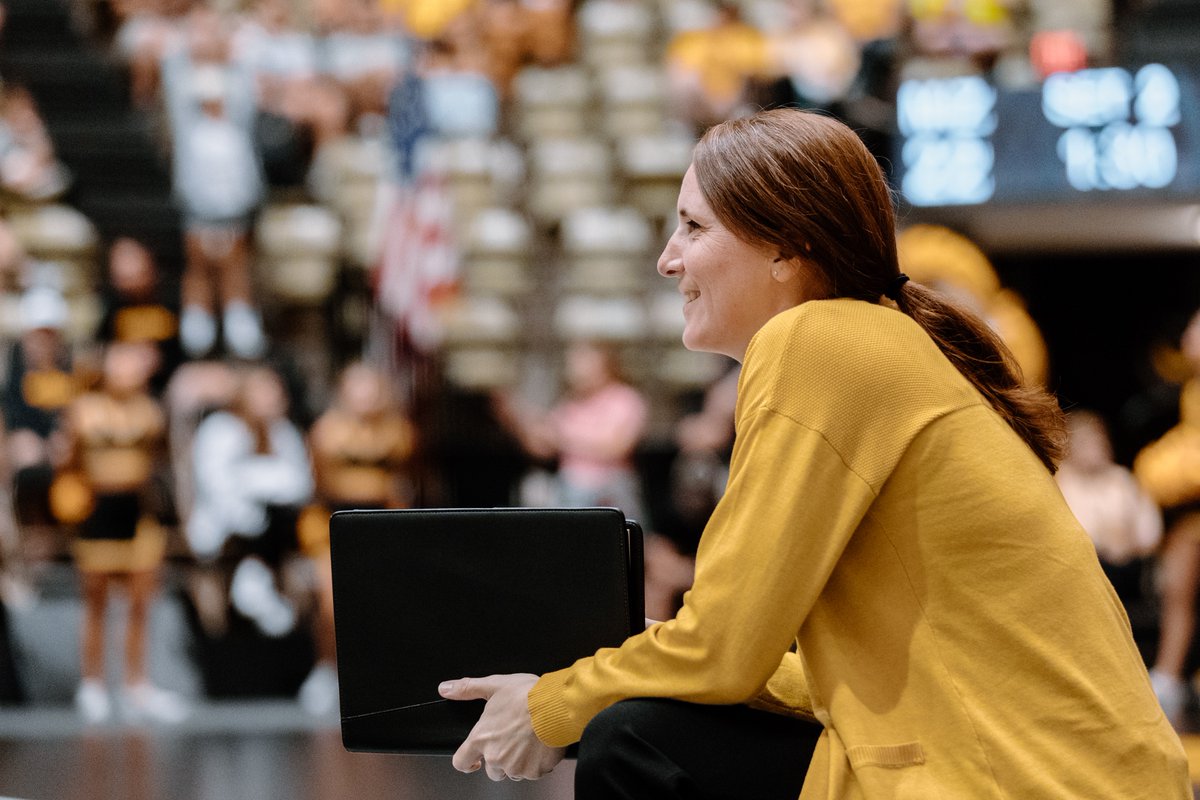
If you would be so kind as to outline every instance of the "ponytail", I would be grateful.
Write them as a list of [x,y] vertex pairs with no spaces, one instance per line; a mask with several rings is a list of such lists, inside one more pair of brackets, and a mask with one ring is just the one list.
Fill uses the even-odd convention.
[[921,326],[951,362],[975,387],[1005,421],[1026,443],[1053,474],[1064,454],[1066,437],[1064,417],[1054,396],[1040,388],[1024,385],[1019,367],[1009,349],[984,321],[929,288],[911,281],[902,281],[890,294],[899,308]]
[[813,279],[827,297],[847,297],[875,303],[885,294],[922,327],[954,365],[1054,473],[1064,451],[1065,427],[1056,399],[1043,390],[1023,385],[1015,358],[985,322],[923,286],[912,283],[899,272],[892,195],[879,164],[855,133],[832,117],[792,109],[776,109],[718,124],[705,133],[695,150],[692,163],[703,195],[722,223],[740,239],[791,256],[801,256],[814,267]]

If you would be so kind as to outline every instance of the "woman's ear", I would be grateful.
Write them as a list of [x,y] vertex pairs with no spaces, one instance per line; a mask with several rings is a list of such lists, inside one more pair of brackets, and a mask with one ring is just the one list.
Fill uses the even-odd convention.
[[773,279],[786,286],[793,288],[803,300],[821,299],[833,296],[828,278],[824,271],[811,259],[801,256],[786,257],[782,255],[775,258],[771,265]]
[[771,267],[772,278],[781,283],[787,283],[796,279],[807,273],[808,269],[799,258],[779,256],[774,258]]

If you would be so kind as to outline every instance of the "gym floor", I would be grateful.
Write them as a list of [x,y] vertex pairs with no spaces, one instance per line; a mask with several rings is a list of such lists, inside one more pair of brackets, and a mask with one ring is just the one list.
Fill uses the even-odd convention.
[[448,758],[348,753],[343,749],[336,723],[313,721],[293,701],[261,701],[199,705],[190,720],[177,727],[136,729],[116,724],[84,729],[71,707],[0,712],[0,796],[33,800],[280,800],[571,800],[573,763],[568,761],[542,781],[493,783],[482,773],[463,775],[453,769]]

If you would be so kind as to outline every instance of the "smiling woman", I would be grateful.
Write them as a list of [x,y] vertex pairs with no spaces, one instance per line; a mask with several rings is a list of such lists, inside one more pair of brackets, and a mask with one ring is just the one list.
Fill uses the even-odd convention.
[[1154,698],[1120,603],[1101,572],[1090,540],[1069,511],[1052,477],[1061,453],[1061,415],[1053,397],[1022,384],[1011,357],[982,321],[899,272],[890,194],[881,170],[852,131],[832,119],[795,110],[777,110],[717,125],[699,143],[680,192],[679,223],[657,266],[683,294],[686,346],[724,353],[743,362],[735,418],[737,432],[726,493],[705,528],[697,554],[695,581],[678,616],[556,673],[448,681],[442,691],[448,699],[488,699],[481,718],[453,761],[460,770],[486,769],[491,778],[538,778],[562,759],[564,746],[580,742],[575,798],[742,798],[824,800],[1032,797],[1190,799],[1185,753]]
[[687,171],[683,180],[678,205],[679,224],[659,259],[658,270],[663,276],[679,278],[679,290],[684,300],[683,312],[686,323],[682,341],[689,349],[720,353],[741,360],[749,341],[766,320],[784,310],[818,295],[819,282],[797,259],[787,259],[769,248],[750,244],[737,237],[711,209],[700,188],[694,167]]

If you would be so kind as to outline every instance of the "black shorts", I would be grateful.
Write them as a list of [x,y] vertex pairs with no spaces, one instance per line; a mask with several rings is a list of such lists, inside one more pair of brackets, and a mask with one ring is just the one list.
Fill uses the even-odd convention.
[[293,506],[269,505],[267,509],[268,525],[261,533],[250,536],[235,534],[229,537],[222,551],[222,559],[235,563],[248,556],[255,556],[274,567],[281,565],[288,555],[298,550],[296,527],[300,509]]
[[96,494],[94,512],[81,524],[79,535],[82,540],[130,540],[134,538],[141,515],[141,502],[139,494],[134,492],[123,492],[108,494]]

